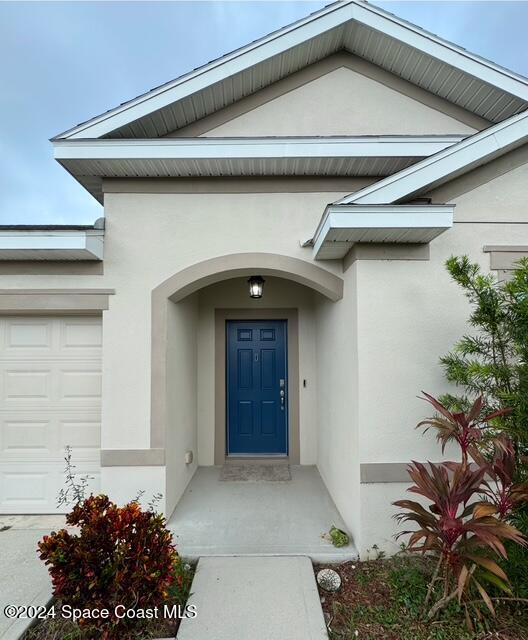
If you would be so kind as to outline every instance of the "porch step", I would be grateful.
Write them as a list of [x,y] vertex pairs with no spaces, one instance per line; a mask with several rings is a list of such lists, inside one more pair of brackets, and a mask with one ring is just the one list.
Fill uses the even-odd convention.
[[342,529],[346,527],[327,490],[316,468],[312,466],[291,466],[291,481],[232,482],[220,480],[221,467],[199,467],[168,523],[180,555],[189,560],[213,556],[306,556],[317,562],[341,562],[357,559],[357,551],[352,542],[347,547],[337,548],[322,536],[333,525]]
[[311,562],[307,557],[205,557],[200,559],[191,589],[192,593],[189,603],[196,606],[197,616],[183,620],[177,635],[177,640],[328,640],[327,633]]

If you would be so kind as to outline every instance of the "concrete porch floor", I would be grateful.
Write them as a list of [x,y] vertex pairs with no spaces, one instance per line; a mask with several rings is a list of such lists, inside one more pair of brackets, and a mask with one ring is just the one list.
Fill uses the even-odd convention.
[[352,542],[348,547],[337,548],[321,537],[332,525],[345,529],[344,524],[315,466],[291,466],[292,481],[283,482],[219,482],[220,467],[199,467],[169,520],[168,525],[174,535],[178,551],[184,558],[195,559],[202,556],[281,555],[294,555],[307,556],[316,561],[327,562],[339,562],[357,558],[357,552]]

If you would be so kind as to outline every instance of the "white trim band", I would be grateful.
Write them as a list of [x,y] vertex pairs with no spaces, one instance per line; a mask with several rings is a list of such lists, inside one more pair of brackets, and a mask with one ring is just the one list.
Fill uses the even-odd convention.
[[197,139],[176,138],[124,140],[116,139],[60,141],[54,141],[54,155],[57,160],[97,160],[194,159],[227,159],[286,158],[369,157],[427,157],[462,141],[465,135],[417,136],[390,136],[315,137],[239,138]]

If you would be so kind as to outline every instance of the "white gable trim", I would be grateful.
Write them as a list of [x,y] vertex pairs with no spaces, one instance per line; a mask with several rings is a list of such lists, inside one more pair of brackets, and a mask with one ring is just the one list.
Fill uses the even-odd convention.
[[98,138],[141,117],[205,88],[299,44],[326,31],[342,24],[352,17],[352,6],[355,2],[333,3],[320,11],[207,64],[107,112],[56,136],[53,140],[60,138]]
[[417,51],[432,57],[450,67],[467,73],[481,81],[528,103],[528,80],[464,50],[394,16],[359,0],[335,3],[305,18],[166,84],[65,132],[54,138],[98,138],[191,95],[285,52],[292,52],[299,46],[352,20],[395,39]]
[[528,112],[523,112],[485,130],[473,135],[450,147],[376,183],[336,201],[335,205],[360,204],[382,204],[395,203],[436,186],[489,161],[523,144],[528,142]]

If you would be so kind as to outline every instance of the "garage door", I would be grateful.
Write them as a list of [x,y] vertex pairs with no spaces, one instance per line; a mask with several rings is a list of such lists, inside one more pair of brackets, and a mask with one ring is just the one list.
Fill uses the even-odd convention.
[[0,317],[0,513],[57,513],[57,493],[64,484],[64,452],[66,446],[71,446],[77,475],[92,475],[90,483],[94,489],[98,489],[100,470],[99,458],[100,442],[101,375],[101,319],[97,317],[59,317],[27,316],[23,317]]

